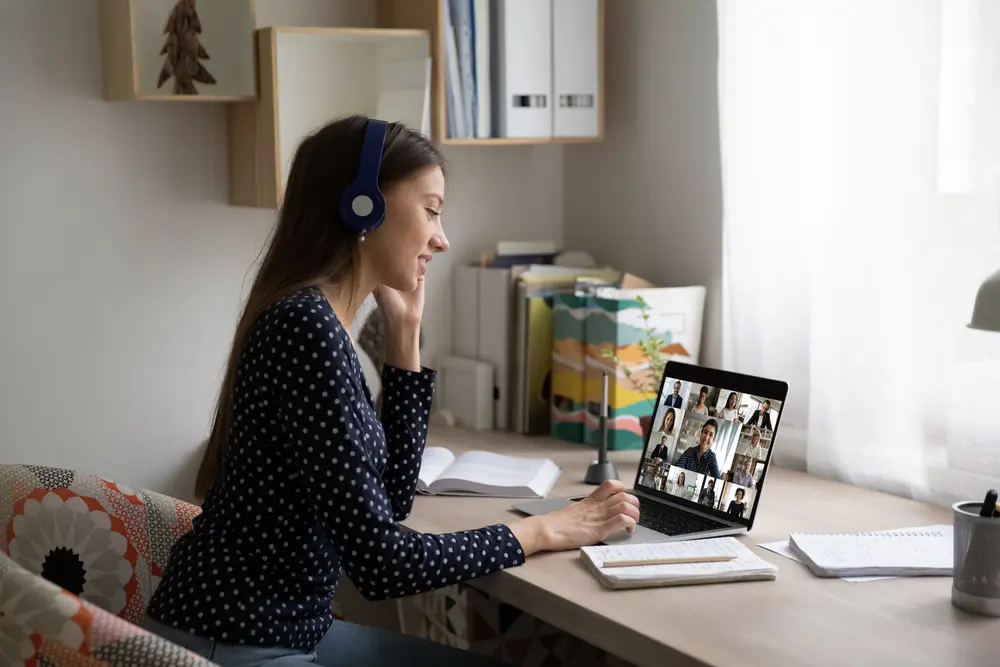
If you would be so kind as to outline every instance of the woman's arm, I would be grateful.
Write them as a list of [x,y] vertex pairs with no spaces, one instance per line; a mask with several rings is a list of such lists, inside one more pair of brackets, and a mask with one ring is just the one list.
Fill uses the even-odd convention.
[[428,369],[406,370],[385,363],[382,375],[382,404],[380,420],[384,431],[388,455],[382,479],[392,505],[394,520],[401,521],[408,517],[411,511],[427,435],[428,421],[432,404],[436,374]]
[[[503,524],[434,536],[405,530],[396,523],[397,508],[383,482],[378,463],[372,459],[366,443],[376,425],[355,377],[357,373],[348,361],[350,340],[335,317],[322,304],[303,308],[301,304],[284,309],[274,327],[275,342],[267,341],[281,359],[282,384],[279,396],[284,432],[301,466],[305,489],[315,513],[339,553],[344,568],[361,593],[368,599],[385,599],[428,591],[523,563],[526,553],[509,527]],[[386,466],[400,465],[409,468],[413,476],[420,459],[393,459],[391,454]],[[423,433],[427,426],[422,416],[414,430]]]
[[436,373],[422,367],[420,361],[420,321],[400,322],[394,318],[386,317],[385,354],[381,381],[382,387],[381,421],[388,450],[388,461],[382,478],[393,506],[394,519],[400,521],[408,517],[411,511],[424,449],[426,445],[427,423],[431,411]]

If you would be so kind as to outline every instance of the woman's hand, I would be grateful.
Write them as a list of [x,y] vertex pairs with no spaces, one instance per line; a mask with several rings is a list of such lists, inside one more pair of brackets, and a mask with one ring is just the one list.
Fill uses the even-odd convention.
[[417,287],[413,292],[405,293],[383,285],[376,288],[375,297],[385,323],[385,364],[404,370],[417,371],[421,369],[419,346],[420,326],[424,304],[424,281],[420,280]]
[[586,498],[549,514],[530,517],[512,525],[511,529],[521,545],[525,555],[540,551],[556,551],[573,549],[598,543],[619,530],[633,531],[639,518],[639,502],[635,496],[625,492],[623,481],[609,480],[603,483]]
[[378,306],[381,311],[390,330],[404,330],[419,329],[424,307],[425,281],[420,279],[416,289],[408,293],[404,292],[382,285],[377,287],[374,294]]

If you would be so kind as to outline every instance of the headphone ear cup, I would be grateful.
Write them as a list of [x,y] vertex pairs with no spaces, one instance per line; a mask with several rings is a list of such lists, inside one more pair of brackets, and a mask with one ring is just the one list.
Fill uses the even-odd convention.
[[360,234],[368,233],[375,230],[384,221],[386,208],[384,198],[381,192],[377,189],[373,192],[360,188],[355,182],[344,194],[341,200],[340,211],[340,216],[346,227]]
[[375,230],[384,220],[386,211],[385,200],[378,186],[378,180],[383,148],[388,128],[388,122],[375,119],[368,119],[358,169],[358,174],[354,182],[347,187],[340,200],[340,217],[346,227],[360,234],[365,234]]

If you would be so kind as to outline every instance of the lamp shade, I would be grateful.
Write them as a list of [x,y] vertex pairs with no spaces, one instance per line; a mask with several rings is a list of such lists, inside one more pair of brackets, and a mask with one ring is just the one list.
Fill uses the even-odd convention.
[[977,293],[972,318],[968,326],[972,328],[987,331],[1000,332],[1000,271],[997,271],[982,284]]

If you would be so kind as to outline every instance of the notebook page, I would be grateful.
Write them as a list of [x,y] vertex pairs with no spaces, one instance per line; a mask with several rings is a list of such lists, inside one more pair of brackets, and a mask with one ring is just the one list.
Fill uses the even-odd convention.
[[[953,531],[953,526],[949,524],[937,524],[933,525],[914,526],[874,532],[885,533],[914,532],[941,532],[948,536],[948,540],[952,539]],[[799,563],[803,562],[801,557],[790,548],[789,540],[758,543],[758,546],[784,557]],[[866,582],[894,578],[898,578],[894,575],[864,575],[860,576],[841,576],[842,580],[850,582]]]
[[602,569],[602,573],[622,579],[650,579],[695,578],[743,572],[777,571],[777,567],[762,559],[733,537],[718,538],[662,543],[630,545],[613,545],[598,547],[586,547],[582,550],[587,552],[597,567],[603,568],[603,563],[621,560],[646,560],[664,558],[683,558],[705,556],[736,556],[734,560],[720,562],[630,566]]
[[793,534],[794,541],[817,565],[825,569],[918,569],[951,568],[953,564],[953,539],[943,532],[905,534],[898,533],[840,534]]
[[639,560],[650,560],[664,558],[684,558],[704,556],[739,556],[740,552],[735,547],[740,543],[721,542],[714,540],[689,540],[685,541],[630,545],[610,545],[601,548],[599,554],[595,554],[595,561],[603,567],[603,562],[610,561]]

